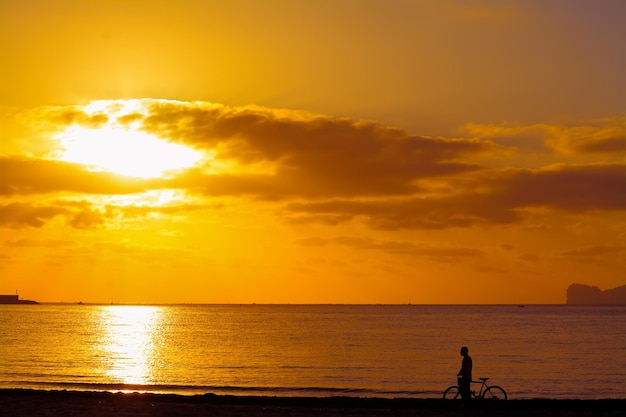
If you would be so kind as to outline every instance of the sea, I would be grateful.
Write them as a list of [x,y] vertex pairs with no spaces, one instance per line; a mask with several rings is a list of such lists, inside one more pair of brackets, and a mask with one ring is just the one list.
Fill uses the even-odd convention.
[[467,346],[473,359],[473,378],[488,377],[488,383],[505,389],[510,399],[585,399],[626,398],[626,306],[520,305],[96,305],[41,304],[37,305],[0,305],[0,388],[169,393],[188,395],[200,394],[328,397],[341,396],[393,398],[440,398],[447,387],[456,383],[456,376],[461,364],[460,347]]

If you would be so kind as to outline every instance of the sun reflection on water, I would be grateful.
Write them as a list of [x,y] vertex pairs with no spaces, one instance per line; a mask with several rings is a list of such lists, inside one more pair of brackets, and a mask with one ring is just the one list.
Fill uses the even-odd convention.
[[132,384],[150,384],[154,382],[154,374],[155,368],[158,364],[158,344],[161,332],[162,308],[151,306],[108,306],[103,308],[101,315],[101,321],[105,334],[105,342],[103,347],[105,352],[106,372],[108,377],[115,383]]

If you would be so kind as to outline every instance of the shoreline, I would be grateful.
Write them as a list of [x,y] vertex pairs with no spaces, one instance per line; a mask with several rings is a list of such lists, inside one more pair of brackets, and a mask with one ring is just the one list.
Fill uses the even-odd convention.
[[342,397],[323,397],[241,396],[208,394],[192,395],[86,391],[16,389],[0,389],[0,408],[5,416],[69,416],[91,416],[95,417],[114,416],[181,416],[190,417],[212,415],[234,417],[254,415],[271,416],[281,416],[288,415],[293,417],[318,416],[336,417],[348,415],[368,417],[387,416],[488,416],[497,411],[500,416],[586,416],[590,415],[612,417],[621,416],[626,408],[626,399],[603,399],[589,400],[567,399],[533,399],[498,401],[473,401],[467,404],[457,401],[437,399]]

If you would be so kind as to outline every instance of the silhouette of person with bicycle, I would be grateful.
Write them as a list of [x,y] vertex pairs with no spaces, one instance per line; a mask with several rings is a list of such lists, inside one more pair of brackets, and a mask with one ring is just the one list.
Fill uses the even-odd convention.
[[450,386],[443,392],[443,399],[462,399],[465,404],[473,397],[481,399],[498,400],[507,400],[508,397],[506,392],[502,387],[495,385],[490,385],[486,382],[491,378],[487,377],[480,377],[476,383],[480,383],[480,390],[474,391],[471,390],[472,376],[472,358],[468,355],[469,349],[463,346],[460,351],[462,358],[462,365],[457,375],[458,381],[457,385]]
[[469,349],[467,347],[463,346],[460,351],[461,356],[463,356],[461,369],[459,371],[458,375],[457,375],[460,394],[463,400],[471,400],[471,390],[470,386],[472,379],[472,359],[468,353]]

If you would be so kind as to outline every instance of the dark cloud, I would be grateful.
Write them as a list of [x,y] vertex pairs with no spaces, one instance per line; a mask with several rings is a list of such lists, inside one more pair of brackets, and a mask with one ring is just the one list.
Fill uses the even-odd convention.
[[371,227],[378,229],[433,229],[510,224],[520,222],[524,219],[524,209],[536,207],[545,207],[575,213],[605,210],[626,210],[626,165],[593,165],[589,166],[559,166],[538,170],[517,170],[495,171],[488,176],[475,177],[474,183],[465,183],[463,189],[451,195],[425,198],[420,197],[399,199],[358,200],[337,199],[320,202],[302,202],[287,204],[285,213],[291,221],[300,222],[310,221],[331,224],[349,220],[361,219]]
[[626,154],[626,134],[623,136],[599,138],[578,144],[573,149],[579,152],[584,153],[617,153],[621,152]]
[[148,181],[109,173],[88,171],[84,166],[78,164],[40,159],[19,157],[0,157],[0,172],[2,172],[2,182],[0,182],[0,195],[35,194],[62,192],[71,192],[91,194],[124,194],[141,192],[147,189]]
[[49,221],[59,215],[67,214],[70,211],[62,207],[33,205],[34,204],[16,202],[5,205],[0,205],[0,226],[13,228],[34,227],[42,227]]
[[[351,120],[255,107],[234,108],[206,103],[192,103],[158,100],[139,100],[125,113],[122,104],[110,103],[116,108],[115,123],[131,124],[162,138],[213,153],[216,159],[204,166],[180,171],[167,178],[144,180],[101,172],[92,172],[77,164],[29,158],[0,157],[0,170],[3,174],[0,195],[16,197],[20,195],[67,192],[91,194],[128,194],[153,189],[181,189],[205,196],[244,196],[281,203],[279,213],[288,223],[320,222],[331,226],[355,219],[374,229],[435,229],[516,224],[524,222],[528,209],[541,208],[573,213],[609,210],[626,211],[626,166],[623,162],[580,165],[558,165],[535,169],[484,167],[474,162],[495,155],[502,158],[508,150],[485,139],[509,137],[541,136],[543,143],[567,152],[604,149],[609,152],[621,149],[623,125],[622,119],[609,119],[586,126],[507,126],[467,125],[475,139],[452,139],[415,136],[400,129],[373,122]],[[75,227],[94,227],[113,217],[140,217],[159,210],[153,208],[108,208],[98,211],[92,207],[69,207],[57,204],[56,209],[72,211],[67,223]],[[72,107],[65,110],[54,108],[49,119],[66,125],[77,124],[94,127],[109,121],[104,113],[88,114]],[[188,211],[193,207],[165,209]]]
[[215,151],[218,160],[235,162],[243,166],[258,164],[271,164],[272,172],[266,175],[191,176],[186,179],[209,194],[232,189],[234,193],[255,193],[262,198],[268,192],[273,198],[278,195],[310,197],[404,195],[418,191],[416,180],[454,175],[481,169],[479,165],[468,162],[468,158],[480,152],[492,152],[501,149],[491,142],[479,140],[448,139],[411,136],[402,130],[371,122],[364,122],[317,116],[299,116],[291,112],[285,114],[267,109],[247,108],[238,109],[219,106],[196,105],[174,102],[159,102],[149,107],[150,114],[143,122],[143,128],[153,134],[195,147]]
[[[92,229],[106,225],[108,221],[124,219],[137,219],[144,218],[152,214],[177,215],[206,209],[219,210],[224,205],[219,203],[197,204],[175,204],[160,206],[138,206],[128,205],[120,206],[107,204],[103,206],[82,200],[45,200],[45,203],[15,202],[0,206],[0,227],[18,228],[31,227],[41,227],[58,217],[64,219],[67,225],[77,229]],[[6,241],[12,246],[36,246],[36,242],[26,241]]]
[[56,107],[48,109],[46,113],[46,118],[50,123],[58,125],[78,125],[89,128],[98,128],[104,126],[109,121],[109,117],[103,113],[89,114],[75,107]]
[[[307,114],[300,112],[253,107],[229,107],[207,103],[192,103],[146,99],[135,101],[126,113],[122,102],[102,103],[104,110],[91,114],[75,106],[50,108],[46,111],[40,110],[34,114],[56,129],[76,125],[95,129],[107,123],[139,126],[142,130],[164,139],[214,153],[218,164],[236,165],[236,170],[222,171],[209,165],[195,170],[182,171],[171,181],[155,180],[150,183],[151,188],[172,187],[190,189],[206,195],[249,195],[262,199],[357,197],[369,197],[412,194],[420,190],[418,182],[425,179],[453,176],[483,169],[480,165],[470,161],[478,153],[501,152],[503,148],[489,141],[477,139],[450,139],[413,136],[401,129],[367,121],[359,121]],[[121,181],[122,177],[86,172],[81,166],[62,162],[4,159],[11,175],[0,194],[61,191],[72,191],[110,194],[133,192],[147,183]],[[29,178],[23,171],[34,173]],[[77,182],[88,175],[83,184]],[[108,117],[105,110],[116,115]]]
[[104,224],[105,222],[104,217],[100,210],[88,209],[83,210],[75,214],[70,218],[68,223],[73,227],[79,229],[90,229],[95,228]]
[[561,210],[578,213],[593,210],[626,210],[626,164],[609,164],[603,165],[561,165],[538,170],[516,170],[504,173],[501,179],[494,181],[496,185],[494,195],[512,208],[537,207],[549,207]]
[[327,224],[336,224],[343,221],[361,219],[370,227],[376,229],[394,230],[399,229],[441,229],[453,227],[469,227],[477,225],[500,224],[510,224],[521,220],[521,215],[506,207],[485,206],[481,198],[474,196],[465,196],[461,197],[441,198],[436,199],[414,198],[390,201],[386,200],[364,201],[337,200],[323,202],[293,203],[286,206],[290,221],[301,222],[319,222]]
[[[68,225],[74,228],[83,229],[90,229],[104,224],[104,217],[98,209],[92,208],[87,202],[64,202],[60,201],[43,204],[16,202],[5,205],[0,205],[0,226],[14,228],[18,229],[26,227],[42,227],[57,217],[65,218]],[[25,245],[24,241],[20,242]]]
[[116,119],[120,124],[125,125],[131,124],[131,123],[143,120],[145,116],[139,113],[131,113],[119,117]]

